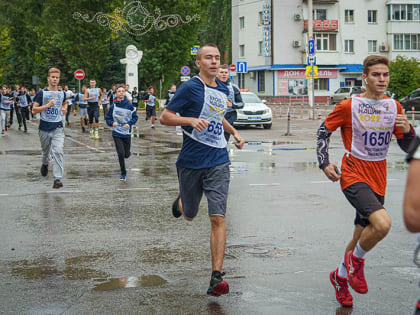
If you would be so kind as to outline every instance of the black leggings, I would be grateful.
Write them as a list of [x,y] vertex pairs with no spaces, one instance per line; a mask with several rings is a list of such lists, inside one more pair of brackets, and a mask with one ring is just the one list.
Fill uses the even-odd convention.
[[131,153],[130,154],[131,142],[131,137],[129,138],[114,137],[116,136],[113,137],[115,143],[116,149],[118,156],[121,172],[122,175],[126,175],[125,160],[125,159],[130,157]]
[[66,122],[69,123],[69,116],[72,108],[72,104],[69,104],[67,108],[66,116],[65,119],[66,117]]
[[27,130],[27,126],[26,121],[27,120],[31,119],[29,117],[29,107],[21,107],[20,109],[22,121],[23,122],[24,130]]

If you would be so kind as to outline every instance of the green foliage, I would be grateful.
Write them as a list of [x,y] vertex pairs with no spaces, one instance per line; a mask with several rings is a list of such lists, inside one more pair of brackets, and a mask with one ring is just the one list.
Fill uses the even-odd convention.
[[420,67],[419,60],[415,58],[409,58],[401,56],[397,56],[396,61],[391,61],[389,65],[390,71],[390,83],[389,88],[392,92],[396,94],[397,99],[401,98],[407,95],[415,89],[420,87]]

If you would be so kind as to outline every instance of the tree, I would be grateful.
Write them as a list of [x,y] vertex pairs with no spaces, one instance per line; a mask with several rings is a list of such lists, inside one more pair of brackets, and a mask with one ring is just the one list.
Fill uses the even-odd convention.
[[390,73],[390,81],[389,88],[392,92],[396,94],[397,99],[401,98],[407,95],[412,91],[420,86],[420,67],[419,60],[415,58],[409,58],[402,56],[397,56],[395,61],[391,61],[389,65]]

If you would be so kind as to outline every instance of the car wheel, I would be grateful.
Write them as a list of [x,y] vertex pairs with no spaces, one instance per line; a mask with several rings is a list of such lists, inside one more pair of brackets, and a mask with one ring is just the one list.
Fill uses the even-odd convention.
[[263,127],[265,129],[271,129],[272,125],[272,123],[268,124],[264,124]]

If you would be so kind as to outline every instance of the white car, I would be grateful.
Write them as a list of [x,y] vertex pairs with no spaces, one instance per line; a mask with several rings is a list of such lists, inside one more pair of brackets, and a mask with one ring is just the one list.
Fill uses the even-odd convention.
[[241,96],[244,104],[243,108],[237,110],[237,118],[233,125],[253,125],[262,126],[266,129],[270,129],[272,126],[272,111],[269,107],[265,105],[265,100],[263,101],[255,94],[251,92],[241,92]]

